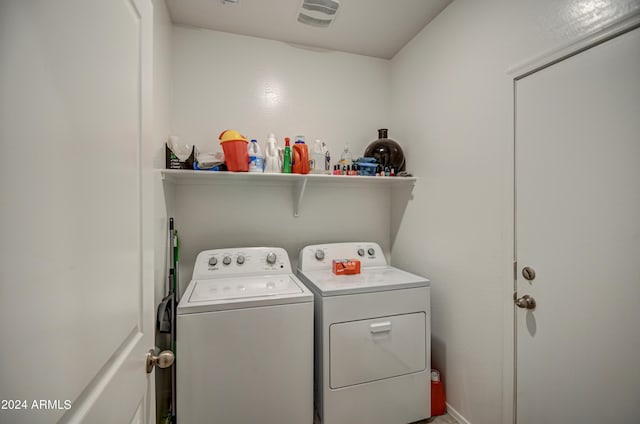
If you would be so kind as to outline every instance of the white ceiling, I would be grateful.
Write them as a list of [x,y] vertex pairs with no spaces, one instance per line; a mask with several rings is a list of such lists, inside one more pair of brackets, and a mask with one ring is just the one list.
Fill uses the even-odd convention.
[[223,4],[223,0],[165,0],[174,24],[199,27],[220,31],[281,41],[285,42],[382,58],[390,59],[409,41],[453,0],[340,0],[340,7],[335,21],[327,28],[316,28],[297,22],[297,12],[302,0],[241,0],[236,4]]

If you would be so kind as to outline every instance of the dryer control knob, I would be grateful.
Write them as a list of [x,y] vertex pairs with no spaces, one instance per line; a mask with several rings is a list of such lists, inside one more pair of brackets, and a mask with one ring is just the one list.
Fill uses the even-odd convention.
[[272,265],[275,264],[277,257],[275,253],[273,252],[269,252],[266,257],[266,259],[267,263]]
[[375,250],[373,248],[369,248],[367,251],[368,255],[370,256],[374,256],[375,254]]
[[365,253],[364,249],[361,248],[357,250],[357,254],[362,257],[366,254]]
[[317,249],[315,253],[315,258],[318,260],[323,260],[325,256],[324,251],[321,249]]
[[216,266],[217,264],[217,258],[215,257],[211,257],[208,262],[209,265],[212,266]]
[[229,265],[231,262],[232,261],[230,256],[225,256],[223,259],[223,264],[225,265]]
[[236,261],[238,265],[240,265],[244,264],[245,260],[245,257],[242,255],[240,255],[238,256]]

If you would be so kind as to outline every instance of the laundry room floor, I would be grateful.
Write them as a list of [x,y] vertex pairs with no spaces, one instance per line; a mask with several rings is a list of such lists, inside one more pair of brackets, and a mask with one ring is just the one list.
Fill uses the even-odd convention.
[[[452,417],[445,413],[444,415],[433,417],[429,419],[416,422],[410,424],[459,424],[459,422]],[[319,424],[319,419],[316,415],[315,419],[314,424]]]
[[445,415],[438,416],[427,420],[423,420],[412,424],[459,424],[459,422],[449,415],[447,414],[443,414]]

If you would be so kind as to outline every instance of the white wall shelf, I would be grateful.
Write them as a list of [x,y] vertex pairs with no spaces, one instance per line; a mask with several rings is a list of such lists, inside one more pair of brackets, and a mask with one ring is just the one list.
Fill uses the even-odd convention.
[[198,171],[186,170],[171,170],[165,169],[160,171],[163,181],[179,185],[192,184],[246,184],[289,185],[293,188],[294,209],[293,214],[298,218],[301,203],[308,185],[338,185],[342,187],[375,186],[403,188],[412,190],[417,181],[417,177],[399,177],[345,176],[314,174],[282,174],[235,172]]

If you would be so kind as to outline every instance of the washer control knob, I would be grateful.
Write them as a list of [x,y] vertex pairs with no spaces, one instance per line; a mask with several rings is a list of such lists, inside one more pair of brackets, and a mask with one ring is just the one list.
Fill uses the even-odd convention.
[[375,254],[375,250],[373,248],[369,248],[367,251],[368,255],[370,256],[374,256]]
[[223,259],[223,263],[224,265],[228,265],[231,264],[232,261],[230,256],[225,256]]
[[216,257],[211,257],[208,262],[209,265],[212,266],[216,266],[218,261]]
[[275,253],[273,252],[269,252],[266,257],[266,259],[267,263],[272,265],[275,264],[277,257]]
[[365,253],[364,249],[360,248],[357,250],[357,254],[362,257],[366,254]]
[[236,261],[238,265],[241,265],[245,263],[245,257],[242,255],[238,255],[237,259]]
[[324,251],[321,249],[317,249],[315,253],[315,258],[318,260],[323,260],[325,256]]

